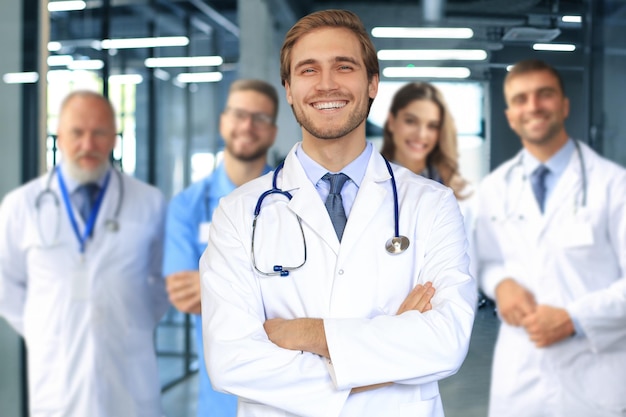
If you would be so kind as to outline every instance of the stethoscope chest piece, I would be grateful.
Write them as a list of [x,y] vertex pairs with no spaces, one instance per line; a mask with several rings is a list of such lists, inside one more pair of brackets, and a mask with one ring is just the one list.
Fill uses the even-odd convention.
[[387,241],[385,247],[387,251],[391,254],[398,254],[404,252],[408,248],[410,243],[408,238],[404,236],[394,236]]

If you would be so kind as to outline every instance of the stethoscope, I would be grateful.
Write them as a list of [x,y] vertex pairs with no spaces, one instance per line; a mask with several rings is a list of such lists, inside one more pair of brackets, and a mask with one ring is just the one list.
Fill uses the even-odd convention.
[[[292,266],[274,265],[272,272],[263,271],[258,268],[256,263],[254,246],[257,220],[261,212],[261,207],[264,200],[267,196],[274,194],[279,194],[291,201],[292,195],[288,191],[284,191],[277,187],[277,180],[278,174],[284,165],[284,160],[276,168],[273,174],[272,184],[272,188],[262,193],[257,201],[254,212],[254,217],[252,227],[252,233],[251,252],[253,267],[259,273],[265,276],[279,276],[283,277],[288,276],[290,272],[299,269],[306,263],[307,257],[307,251],[306,240],[301,219],[298,215],[295,215],[298,221],[303,243],[303,262],[296,266]],[[410,242],[408,238],[399,234],[399,206],[397,188],[394,174],[390,163],[384,158],[391,179],[394,201],[394,236],[387,240],[385,247],[386,251],[391,254],[398,254],[404,252],[409,246]]]
[[[578,141],[574,140],[575,147],[579,162],[581,173],[580,204],[577,198],[574,199],[574,213],[576,214],[579,208],[583,208],[586,207],[588,181],[587,179],[586,166],[581,147]],[[522,197],[523,192],[520,190],[517,196],[517,200],[514,206],[508,204],[509,198],[506,199],[505,215],[505,221],[513,218],[514,216],[515,207],[519,207]],[[523,167],[523,152],[520,152],[520,155],[517,161],[506,171],[505,176],[507,180],[511,177],[513,170]],[[525,172],[522,177],[522,183],[528,179]],[[520,220],[524,217],[520,214],[519,216]],[[494,217],[492,220],[496,220]]]
[[[38,215],[37,225],[39,234],[45,246],[49,246],[53,243],[46,240],[42,232],[41,215],[41,209],[46,199],[51,198],[56,210],[56,226],[54,229],[54,236],[57,237],[59,232],[61,211],[60,200],[56,193],[51,189],[52,180],[55,175],[60,176],[59,166],[56,166],[51,170],[46,182],[46,187],[37,196],[35,200],[35,205]],[[112,171],[115,172],[119,185],[117,204],[112,218],[105,220],[105,227],[107,231],[116,232],[119,230],[119,216],[124,196],[124,188],[121,174],[118,170],[113,168]],[[65,187],[61,179],[60,181],[60,187]],[[63,197],[66,198],[65,192]]]

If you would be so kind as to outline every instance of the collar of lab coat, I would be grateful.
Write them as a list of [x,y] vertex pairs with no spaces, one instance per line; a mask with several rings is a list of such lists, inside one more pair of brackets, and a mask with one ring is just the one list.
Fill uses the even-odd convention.
[[[314,185],[307,176],[295,153],[297,143],[287,155],[283,169],[279,174],[276,185],[283,190],[291,193],[293,197],[288,206],[338,254],[340,246],[342,253],[347,253],[350,247],[357,242],[369,223],[374,219],[380,205],[388,198],[393,198],[390,189],[386,184],[391,177],[382,156],[377,152],[372,152],[366,171],[347,222],[342,241],[340,245],[330,219],[323,203],[319,197]],[[390,211],[389,216],[393,216],[394,212]]]

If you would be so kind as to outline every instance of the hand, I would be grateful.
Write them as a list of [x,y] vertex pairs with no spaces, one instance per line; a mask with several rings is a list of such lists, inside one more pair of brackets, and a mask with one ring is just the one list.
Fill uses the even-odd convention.
[[497,286],[495,291],[497,307],[501,318],[509,325],[518,327],[522,325],[522,321],[526,316],[534,311],[536,307],[536,302],[532,293],[512,279],[508,277]]
[[533,312],[524,317],[521,323],[527,332],[531,341],[535,342],[535,346],[540,348],[549,346],[573,335],[575,331],[573,323],[569,314],[565,309],[553,307],[545,305],[539,305]]
[[399,315],[407,311],[414,310],[423,313],[432,309],[432,306],[430,302],[435,293],[435,289],[430,281],[423,285],[417,284],[405,299],[395,315]]
[[323,320],[319,319],[305,318],[294,319],[290,320],[277,318],[267,320],[263,325],[269,340],[278,346],[285,349],[310,352],[330,359],[323,323]]
[[201,314],[201,291],[199,271],[182,271],[170,275],[166,277],[166,287],[169,297],[170,302],[180,311],[184,313]]

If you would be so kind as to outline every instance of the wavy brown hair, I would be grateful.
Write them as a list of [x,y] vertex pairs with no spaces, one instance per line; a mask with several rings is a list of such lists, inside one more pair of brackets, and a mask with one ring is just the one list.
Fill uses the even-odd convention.
[[[397,118],[398,112],[417,100],[427,100],[432,102],[439,108],[441,117],[439,135],[436,146],[427,157],[426,164],[435,168],[441,177],[445,185],[451,188],[458,199],[464,199],[462,192],[468,182],[460,176],[458,164],[458,157],[457,136],[455,124],[441,92],[432,84],[424,82],[413,82],[405,85],[398,90],[392,100],[389,113]],[[382,155],[389,160],[396,160],[396,149],[392,134],[386,121],[384,126],[383,133],[383,143],[381,151]]]

